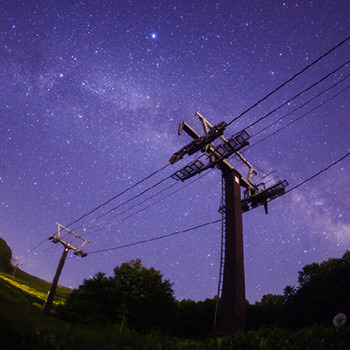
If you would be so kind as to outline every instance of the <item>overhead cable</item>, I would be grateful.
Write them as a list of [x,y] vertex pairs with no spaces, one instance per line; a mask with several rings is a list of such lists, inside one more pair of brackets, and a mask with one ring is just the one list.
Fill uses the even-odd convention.
[[[143,211],[150,208],[159,203],[165,199],[169,198],[173,195],[180,191],[184,190],[185,188],[198,181],[205,176],[209,174],[209,172],[205,172],[205,173],[201,175],[194,180],[188,183],[184,186],[172,192],[165,197],[163,197],[157,201],[148,205],[149,206],[144,207],[133,213],[121,218],[122,221],[134,216]],[[176,184],[180,183],[178,182],[174,183]]]
[[345,43],[350,39],[350,36],[349,36],[333,47],[328,51],[319,57],[290,78],[273,90],[258,101],[244,111],[239,115],[231,120],[228,124],[229,125],[236,121],[242,117],[247,113],[254,108],[273,94],[275,93],[287,84],[303,73],[325,57]]
[[[93,223],[101,218],[105,216],[119,208],[125,205],[135,199],[138,198],[152,189],[158,186],[162,183],[171,178],[171,175],[167,177],[150,186],[143,191],[137,194],[125,201],[121,203],[104,213],[100,215],[91,221],[90,223]],[[113,216],[114,217],[118,216],[118,214]]]
[[169,162],[167,164],[143,178],[137,182],[120,192],[101,204],[96,207],[88,212],[89,213],[84,214],[77,219],[65,226],[69,227],[78,222],[84,218],[90,215],[102,207],[108,204],[114,200],[127,192],[143,182],[148,179],[160,172],[169,166]]
[[[115,222],[111,224],[106,225],[97,229],[92,230],[88,230],[85,232],[92,233],[93,233],[104,230],[105,230],[107,226],[108,228],[118,223],[136,215],[156,205],[164,200],[169,198],[173,195],[180,191],[184,190],[185,188],[198,181],[202,178],[208,174],[209,173],[205,173],[200,176],[194,180],[188,183],[184,186],[174,191],[169,193],[166,197],[163,197],[156,201],[126,216],[122,217]],[[127,212],[137,207],[138,206],[143,204],[147,202],[166,190],[169,190],[170,188],[175,186],[179,184],[179,182],[174,182],[174,183],[170,185],[159,191],[155,194],[141,202],[129,208],[118,215],[118,217]]]
[[[179,182],[175,182],[157,192],[151,196],[140,202],[128,208],[114,216],[113,217],[117,218],[141,205],[148,201],[157,196],[161,193],[179,184]],[[86,232],[91,233],[96,232],[101,230],[102,229],[92,230],[87,229]],[[109,227],[119,222],[119,220],[114,223],[107,225]],[[132,216],[136,213],[133,213],[129,215]]]
[[306,183],[310,181],[316,177],[320,175],[334,166],[342,161],[350,155],[350,152],[347,153],[335,161],[334,161],[329,165],[308,178],[304,180],[298,184],[288,190],[284,193],[284,195],[291,192],[296,189],[300,187]]
[[127,244],[114,247],[106,248],[88,252],[89,255],[108,251],[117,250],[124,248],[135,246],[137,245],[146,243],[159,240],[173,236],[183,233],[189,232],[197,229],[217,223],[222,221],[222,219],[218,219],[218,220],[213,221],[198,225],[184,230],[178,231],[148,239],[142,240],[135,242]]
[[[88,252],[88,254],[93,254],[110,251],[117,250],[142,244],[159,240],[173,236],[183,233],[189,232],[203,227],[217,223],[222,221],[222,218],[214,221],[209,222],[189,228],[184,230],[178,231],[160,236],[155,237],[148,239],[138,241],[114,247],[106,248]],[[287,191],[281,196],[276,198],[280,198],[305,184],[321,174],[325,172],[334,166],[342,161],[350,155],[350,151],[343,156],[338,159],[308,178],[291,188]]]
[[[82,215],[78,218],[67,225],[64,227],[69,227],[80,221],[86,217],[97,211],[97,210],[111,202],[122,195],[129,191],[148,179],[160,172],[169,166],[169,162],[167,164],[153,172],[127,188],[120,192],[101,204],[94,208],[88,212]],[[30,249],[31,251],[35,250],[41,245],[48,240],[46,239],[38,243],[34,248]],[[81,226],[77,228],[81,228],[83,226]]]
[[319,97],[325,93],[328,92],[335,87],[350,77],[350,73],[343,78],[338,81],[329,87],[323,90],[304,103],[286,114],[275,121],[271,123],[254,134],[250,137],[255,137],[269,128],[274,125],[281,121],[293,113],[309,104],[311,102]]
[[37,245],[32,248],[31,248],[27,251],[32,251],[36,250],[40,246],[46,242],[48,242],[48,240],[46,237],[44,240],[40,241]]
[[279,128],[270,134],[263,138],[258,141],[247,148],[247,150],[249,150],[254,147],[283,130],[293,124],[297,121],[303,118],[316,110],[326,103],[329,102],[335,98],[340,94],[344,92],[350,88],[350,84],[348,86],[338,92],[329,98],[323,101],[319,104],[310,110],[298,117],[293,120],[287,124]]
[[309,86],[308,87],[289,99],[277,107],[272,110],[268,113],[262,117],[253,122],[243,129],[245,129],[246,130],[257,124],[268,117],[275,112],[294,100],[295,99],[311,89],[319,84],[330,76],[337,72],[339,70],[350,62],[350,59],[347,61],[330,73],[326,75],[319,80]]

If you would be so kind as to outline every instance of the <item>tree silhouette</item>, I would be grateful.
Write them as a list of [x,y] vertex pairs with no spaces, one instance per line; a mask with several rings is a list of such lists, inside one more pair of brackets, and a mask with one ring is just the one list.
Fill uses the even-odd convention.
[[11,248],[9,247],[4,239],[0,238],[0,271],[6,272],[7,273],[11,273],[12,271],[12,266],[11,262],[12,254]]
[[324,262],[320,263],[314,263],[307,265],[300,271],[298,280],[299,286],[291,290],[286,288],[285,290],[286,302],[289,306],[289,311],[292,315],[295,324],[307,324],[318,323],[327,325],[331,325],[333,317],[338,313],[342,312],[350,316],[350,301],[348,296],[350,295],[350,252],[348,251],[339,259],[331,258]]
[[137,259],[125,263],[115,268],[113,277],[107,277],[102,273],[97,273],[92,279],[84,280],[83,284],[77,289],[72,292],[67,301],[60,311],[60,313],[69,319],[87,323],[92,323],[117,322],[126,321],[129,326],[137,329],[166,328],[172,317],[175,305],[175,301],[171,283],[167,280],[163,280],[161,273],[153,268],[146,268],[142,265],[141,260]]

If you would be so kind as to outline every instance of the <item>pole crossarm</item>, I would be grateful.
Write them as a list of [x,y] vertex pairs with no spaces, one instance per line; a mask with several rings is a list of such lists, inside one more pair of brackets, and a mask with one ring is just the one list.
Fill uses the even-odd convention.
[[[286,187],[288,186],[288,182],[285,180],[281,180],[272,186],[262,190],[253,195],[249,196],[241,201],[242,212],[246,212],[250,210],[254,209],[259,206],[264,205],[266,214],[268,213],[267,204],[271,201],[280,196],[286,193]],[[226,209],[224,206],[220,206],[218,211],[221,213],[225,213]]]
[[[71,230],[58,223],[56,224],[58,225],[57,236],[55,233],[48,238],[55,244],[60,243],[64,246],[64,250],[60,260],[52,283],[48,293],[47,298],[44,305],[44,313],[50,313],[53,303],[59,279],[61,273],[67,257],[69,250],[75,250],[74,254],[82,257],[86,257],[88,255],[81,248],[90,241]],[[69,234],[69,235],[73,236],[73,240],[82,240],[82,243],[78,246],[74,245],[61,235],[62,230]]]
[[[216,147],[210,144],[206,151],[209,155],[209,159],[202,161],[198,159],[190,163],[184,167],[173,174],[172,179],[184,181],[189,178],[209,168],[212,168],[222,162],[232,154],[237,152],[245,146],[249,144],[248,142],[249,136],[247,132],[244,130],[233,136],[228,140],[224,143]],[[229,168],[232,168],[227,161],[226,164]]]
[[183,122],[179,126],[179,133],[184,130],[192,136],[195,140],[185,146],[178,151],[173,154],[169,160],[170,164],[173,164],[182,159],[186,154],[191,155],[195,153],[201,149],[204,153],[206,150],[206,146],[222,135],[224,130],[226,126],[226,122],[222,122],[216,126],[212,127],[205,136],[199,136],[187,123]]
[[[55,234],[51,235],[49,238],[53,243],[58,244],[56,243],[61,243],[65,248],[70,249],[75,251],[74,254],[76,255],[80,255],[81,257],[85,257],[88,255],[82,249],[82,248],[86,243],[90,243],[91,242],[78,234],[58,223],[57,222],[58,228],[57,235]],[[82,240],[83,242],[78,247],[69,242],[65,239],[62,237],[61,232],[62,229],[70,234],[74,235],[77,238]]]
[[[194,176],[211,167],[214,167],[214,164],[210,163],[210,162],[206,164],[200,160],[198,159],[190,163],[181,169],[177,171],[172,175],[171,176],[173,179],[178,180],[184,181]],[[205,160],[208,161],[208,159]]]
[[242,211],[245,212],[255,208],[259,206],[264,205],[266,214],[268,213],[267,204],[269,202],[285,193],[285,190],[289,183],[285,180],[281,180],[272,186],[262,190],[257,193],[246,198],[242,200]]
[[[243,156],[240,152],[236,151],[225,155],[225,158],[227,158],[234,153],[249,169],[248,176],[248,182],[251,182],[252,175],[257,175],[257,172],[253,167]],[[195,116],[200,119],[201,122],[204,130],[207,135],[208,130],[213,127],[199,112],[195,112]],[[228,143],[231,144],[229,143],[235,142],[231,139],[236,138],[238,134],[237,134],[233,136],[228,140],[222,135],[219,137],[223,143],[223,144],[218,146],[217,149],[219,149],[222,147],[226,148]],[[241,136],[246,139],[246,142],[250,137],[248,134],[244,129],[242,132],[241,130]],[[239,141],[241,143],[242,143],[240,139]]]

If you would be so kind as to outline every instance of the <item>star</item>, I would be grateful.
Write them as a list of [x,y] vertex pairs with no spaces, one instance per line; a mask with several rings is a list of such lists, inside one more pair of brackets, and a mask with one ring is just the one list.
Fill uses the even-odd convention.
[[[0,236],[9,243],[14,254],[24,255],[33,262],[28,272],[50,281],[56,268],[55,248],[47,237],[57,229],[56,222],[70,223],[101,203],[108,203],[73,225],[72,229],[87,236],[86,251],[122,245],[181,230],[218,219],[221,195],[220,172],[213,167],[200,181],[179,183],[172,189],[173,180],[169,175],[189,163],[192,158],[183,159],[181,164],[167,168],[111,202],[107,200],[166,164],[173,153],[189,142],[188,135],[177,136],[178,122],[185,121],[201,134],[201,124],[193,115],[197,110],[214,125],[224,120],[228,122],[322,54],[348,36],[349,10],[345,0],[336,6],[298,1],[299,8],[285,1],[249,8],[244,1],[200,3],[178,0],[175,7],[165,0],[141,2],[137,7],[130,1],[96,1],[93,7],[68,5],[48,6],[55,1],[37,1],[39,5],[21,15],[14,1],[1,1],[4,20],[0,24],[4,51],[1,57],[0,116]],[[281,293],[286,285],[295,283],[301,266],[341,255],[350,247],[350,222],[349,201],[344,189],[350,186],[349,158],[299,189],[271,202],[268,217],[260,207],[244,214],[245,269],[247,298],[251,303],[268,293]],[[329,77],[318,90],[310,90],[249,129],[251,146],[340,91],[332,103],[328,103],[255,147],[242,150],[247,160],[259,171],[253,183],[272,185],[276,175],[263,178],[264,174],[277,170],[280,177],[294,186],[349,150],[349,98],[345,91],[350,79],[294,113],[287,114],[349,73],[349,66],[344,66],[337,74]],[[138,257],[148,266],[158,269],[173,283],[176,297],[197,300],[213,297],[216,293],[220,256],[221,224],[217,224],[162,240],[96,255],[92,254],[63,271],[60,284],[77,286],[86,278],[100,272],[110,273],[115,266]],[[224,137],[230,137],[346,61],[349,50],[349,41],[282,89],[225,129]],[[234,166],[247,177],[248,169],[234,158]],[[164,179],[168,179],[148,191],[144,190]],[[34,252],[29,249],[43,242]],[[262,134],[257,134],[275,120]],[[132,201],[135,194],[145,192]],[[302,8],[302,16],[295,13]]]

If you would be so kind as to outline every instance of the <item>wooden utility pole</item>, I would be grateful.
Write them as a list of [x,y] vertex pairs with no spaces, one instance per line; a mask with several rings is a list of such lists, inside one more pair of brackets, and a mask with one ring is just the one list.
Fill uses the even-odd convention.
[[[47,299],[44,305],[44,313],[50,313],[54,299],[59,279],[67,256],[70,249],[75,250],[75,255],[79,255],[84,258],[87,254],[81,249],[86,243],[91,241],[86,239],[58,223],[57,222],[58,228],[57,235],[55,234],[49,237],[55,244],[60,243],[64,246],[64,250],[59,262],[53,281],[50,288],[48,292]],[[61,230],[65,231],[67,233],[74,239],[79,239],[83,240],[82,244],[78,247],[77,247],[71,243],[69,243],[67,239],[62,237]]]
[[[246,323],[246,308],[243,243],[242,212],[261,205],[267,206],[268,201],[282,194],[288,182],[280,182],[269,188],[260,190],[257,186],[252,184],[251,180],[253,175],[257,175],[256,171],[248,161],[239,153],[240,149],[247,145],[249,136],[244,130],[227,140],[223,136],[223,132],[227,124],[223,122],[215,126],[211,125],[206,119],[197,112],[195,116],[201,120],[205,135],[201,136],[186,123],[182,122],[179,128],[179,134],[184,131],[195,140],[182,148],[171,157],[169,161],[172,164],[182,159],[185,154],[191,155],[200,150],[208,155],[207,163],[198,158],[173,174],[172,178],[183,181],[209,168],[217,167],[221,170],[224,183],[224,200],[223,217],[225,222],[223,226],[225,230],[224,243],[223,271],[220,271],[220,281],[223,273],[222,288],[219,284],[218,301],[215,323],[216,332],[220,334],[229,334],[238,329],[245,329]],[[243,177],[230,163],[227,159],[233,153],[249,168],[247,179]],[[215,147],[212,142],[219,137],[223,143]],[[241,187],[245,187],[245,199],[241,201]]]
[[60,260],[52,283],[48,293],[47,299],[44,306],[44,312],[48,314],[51,310],[56,291],[59,278],[65,262],[69,249],[65,247],[62,255]]

